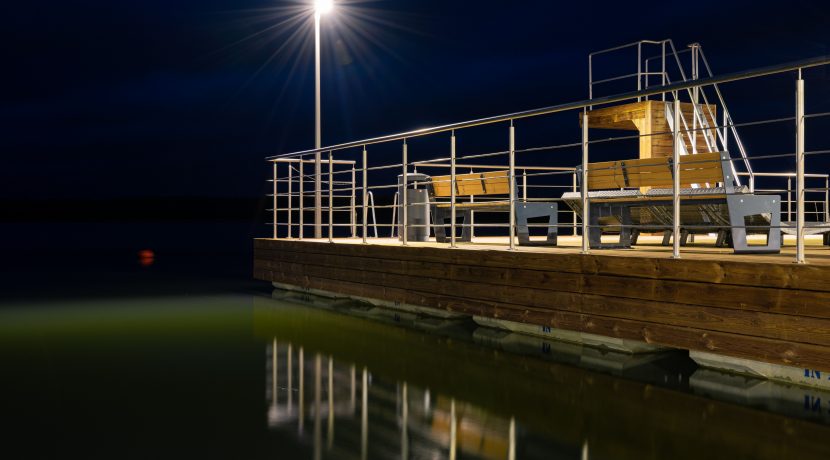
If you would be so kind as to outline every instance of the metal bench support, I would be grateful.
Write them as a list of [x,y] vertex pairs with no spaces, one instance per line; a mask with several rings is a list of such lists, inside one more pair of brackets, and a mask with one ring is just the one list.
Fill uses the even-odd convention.
[[[549,202],[517,202],[515,207],[516,221],[516,229],[520,246],[538,246],[542,245],[553,246],[557,245],[558,229],[558,204]],[[548,221],[546,239],[544,242],[531,242],[529,232],[528,218],[548,217]]]
[[[780,216],[780,202],[777,196],[753,195],[727,195],[727,205],[730,217],[732,241],[735,253],[779,253],[781,245]],[[745,217],[767,213],[770,217],[770,221],[767,236],[767,245],[749,245],[747,239],[747,230],[745,222]]]
[[[558,203],[544,202],[517,202],[515,206],[516,224],[516,231],[520,246],[556,246],[558,236]],[[451,211],[447,208],[443,208],[432,206],[432,218],[435,237],[437,242],[444,243],[448,241],[446,230],[447,221],[451,219]],[[548,216],[547,232],[545,241],[534,242],[530,240],[528,219]],[[471,209],[462,210],[463,223],[460,241],[465,242],[471,242]],[[484,212],[493,211],[507,211],[507,209],[482,207],[475,210]]]

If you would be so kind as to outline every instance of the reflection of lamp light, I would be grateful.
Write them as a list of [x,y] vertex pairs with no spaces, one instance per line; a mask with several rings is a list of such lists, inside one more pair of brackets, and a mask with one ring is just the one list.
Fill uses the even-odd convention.
[[[332,11],[334,4],[333,0],[314,0],[314,7],[315,29],[315,148],[318,149],[322,146],[321,135],[320,70],[320,20],[321,16]],[[322,238],[322,186],[321,177],[322,173],[321,158],[321,154],[319,151],[315,153],[315,188],[314,197],[315,201],[314,234],[315,238]]]

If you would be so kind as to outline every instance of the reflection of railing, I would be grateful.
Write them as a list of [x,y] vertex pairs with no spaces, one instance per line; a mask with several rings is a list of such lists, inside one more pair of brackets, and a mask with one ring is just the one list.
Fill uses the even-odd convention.
[[[508,248],[515,249],[515,204],[520,199],[512,194],[518,179],[517,169],[533,166],[557,166],[573,169],[574,163],[590,164],[589,147],[612,142],[639,139],[646,135],[593,139],[589,139],[588,111],[590,107],[643,99],[658,95],[674,103],[675,113],[687,93],[725,83],[788,73],[797,73],[795,116],[749,122],[741,124],[728,123],[720,126],[694,126],[682,129],[677,112],[674,132],[653,133],[648,135],[672,135],[672,160],[674,177],[679,178],[681,136],[710,129],[723,130],[743,126],[767,126],[778,123],[796,123],[796,152],[790,153],[752,156],[754,162],[770,160],[795,160],[795,178],[796,262],[804,262],[805,162],[807,155],[828,154],[828,150],[806,151],[804,147],[805,120],[829,116],[830,112],[804,114],[804,83],[801,70],[830,63],[830,56],[821,57],[721,76],[669,83],[658,87],[650,86],[636,91],[548,107],[351,142],[277,156],[269,158],[276,166],[287,159],[298,159],[306,162],[317,153],[328,155],[328,164],[333,165],[335,152],[340,162],[347,157],[353,162],[351,170],[336,172],[329,168],[329,241],[333,241],[338,226],[351,228],[350,236],[356,237],[354,222],[335,224],[333,217],[335,211],[349,210],[354,217],[356,205],[334,206],[334,174],[361,174],[363,187],[355,187],[353,179],[346,190],[360,189],[363,230],[360,237],[367,243],[369,236],[366,230],[369,191],[391,193],[399,187],[409,189],[408,178],[416,164],[428,162],[449,164],[451,197],[450,247],[457,247],[456,235],[458,226],[456,208],[460,195],[457,191],[465,179],[457,179],[460,162],[473,162],[506,170],[510,188],[510,218],[507,224],[475,224],[477,228],[499,227],[508,229]],[[580,142],[538,145],[522,148],[516,147],[517,126],[523,120],[568,112],[579,112],[583,122]],[[581,197],[579,216],[581,223],[581,252],[589,252],[588,229],[610,225],[589,225],[589,196],[587,189],[590,168],[582,168],[580,173]],[[456,143],[460,139],[465,142],[478,130],[494,129],[500,126],[506,129],[499,147],[484,152]],[[524,174],[522,180],[537,178],[541,183],[529,183],[525,190],[542,190],[534,186],[572,187],[573,171],[562,171],[548,171]],[[671,225],[660,224],[660,229],[680,235],[680,214],[681,190],[678,178],[671,189]],[[430,224],[410,224],[407,219],[408,201],[406,192],[395,205],[377,205],[378,209],[397,209],[402,216],[401,244],[408,244],[407,228],[426,227]],[[279,227],[286,229],[285,234],[292,237],[299,224],[301,237],[303,224],[290,223],[274,218],[275,236]],[[427,157],[441,143],[449,151],[436,158]],[[680,242],[675,237],[671,257],[680,257]],[[281,181],[275,178],[274,203],[284,191],[277,188]],[[563,203],[559,197],[535,197],[529,194],[528,201],[538,198]],[[369,165],[369,148],[379,152]],[[558,227],[573,227],[575,222],[560,223]],[[443,134],[448,137],[437,142],[435,137]],[[732,224],[732,229],[749,227]],[[368,181],[370,176],[375,183],[371,186]],[[284,208],[274,206],[275,213]],[[296,211],[289,205],[288,213]],[[323,222],[314,222],[319,227]]]
[[[314,458],[321,458],[324,447],[323,433],[325,424],[325,451],[341,457],[350,457],[358,444],[361,458],[398,456],[406,460],[412,451],[434,458],[456,458],[459,451],[482,458],[515,458],[516,441],[516,423],[514,418],[504,419],[488,413],[474,405],[441,395],[433,396],[429,389],[421,389],[404,381],[393,385],[375,380],[366,367],[361,368],[359,380],[356,365],[337,362],[333,357],[315,353],[310,359],[306,357],[304,347],[280,342],[274,337],[266,349],[266,397],[269,403],[267,417],[269,429],[280,430],[296,427],[296,435],[301,439],[307,439],[306,424],[309,418],[313,424],[312,441]],[[400,450],[394,453],[388,448],[397,444]],[[309,386],[313,399],[306,401]],[[400,435],[390,433],[396,425]],[[370,429],[374,430],[371,439],[375,441],[370,445]],[[370,412],[375,423],[369,425]],[[334,429],[341,426],[336,437]]]

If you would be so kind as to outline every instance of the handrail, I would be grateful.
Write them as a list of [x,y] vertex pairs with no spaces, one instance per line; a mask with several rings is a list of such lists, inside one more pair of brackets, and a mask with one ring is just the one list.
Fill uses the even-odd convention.
[[[717,84],[713,84],[714,90],[721,104],[726,120],[724,124],[729,126],[739,150],[739,152],[744,160],[745,166],[751,177],[753,171],[748,159],[744,146],[738,134],[730,113],[727,107],[721,92]],[[709,75],[712,76],[713,74],[708,62],[702,49],[700,49],[699,52],[700,57]]]
[[267,157],[266,160],[319,153],[329,151],[340,150],[428,135],[484,125],[578,109],[583,109],[589,106],[614,103],[641,97],[645,97],[669,92],[685,90],[698,86],[706,86],[720,84],[814,67],[830,64],[830,55],[822,55],[811,58],[725,74],[719,76],[649,88],[641,90],[534,109],[427,128],[350,142]]
[[372,218],[373,224],[374,234],[377,239],[378,235],[378,226],[376,214],[374,197],[372,191],[367,191],[367,196],[369,200],[372,213]]
[[651,40],[642,40],[614,47],[593,52],[589,54],[589,57],[610,52],[641,44],[651,44],[658,45],[664,43],[667,39],[657,41]]

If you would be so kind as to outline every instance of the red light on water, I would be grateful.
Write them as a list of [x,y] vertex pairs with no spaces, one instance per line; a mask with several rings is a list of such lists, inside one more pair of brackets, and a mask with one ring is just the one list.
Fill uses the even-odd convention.
[[142,249],[138,253],[139,264],[143,267],[149,267],[154,263],[155,255],[154,251],[147,249]]

